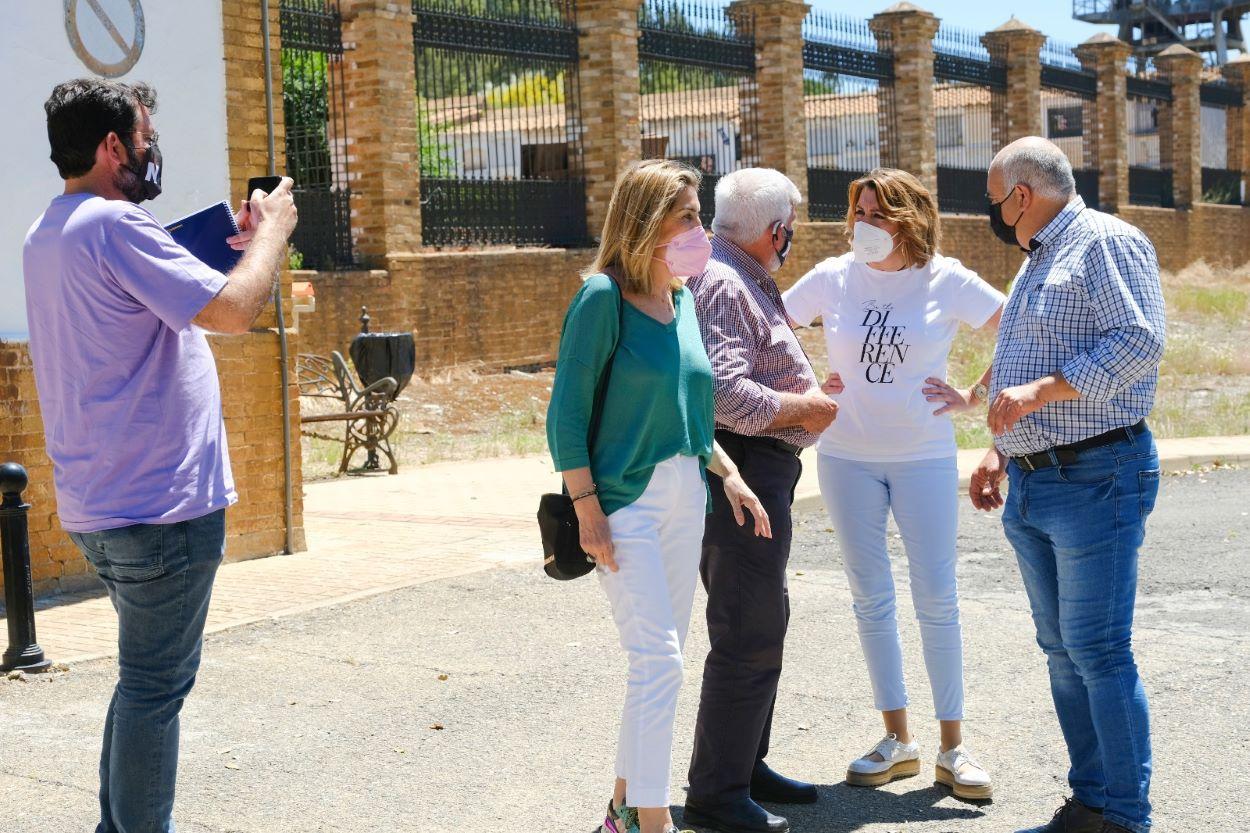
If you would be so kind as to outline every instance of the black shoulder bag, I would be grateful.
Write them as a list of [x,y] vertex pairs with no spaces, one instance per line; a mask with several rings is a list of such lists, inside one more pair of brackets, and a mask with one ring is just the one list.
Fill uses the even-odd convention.
[[[566,485],[560,493],[548,493],[541,496],[537,516],[542,539],[544,559],[543,566],[547,575],[556,580],[571,580],[589,573],[596,563],[581,547],[579,522]],[[617,338],[597,384],[588,437],[588,450],[593,449],[598,433],[610,377],[620,339],[623,322],[623,308],[625,301],[615,277],[609,275],[618,291],[618,327]]]

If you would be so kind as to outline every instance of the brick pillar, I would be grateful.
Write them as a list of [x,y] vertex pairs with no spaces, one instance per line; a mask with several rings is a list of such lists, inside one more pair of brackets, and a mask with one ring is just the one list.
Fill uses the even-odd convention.
[[1222,70],[1224,77],[1231,83],[1240,87],[1242,92],[1241,106],[1227,110],[1228,168],[1241,171],[1242,192],[1242,202],[1250,200],[1250,55],[1243,54],[1225,65]]
[[583,169],[586,180],[587,231],[596,239],[600,235],[616,180],[627,167],[641,158],[639,69],[637,15],[642,0],[582,0],[578,3],[579,75],[583,145]]
[[891,146],[882,148],[883,159],[889,158],[894,166],[912,173],[933,193],[937,193],[936,143],[933,92],[933,39],[940,22],[934,15],[907,2],[900,2],[872,17],[868,23],[879,43],[892,49],[894,57],[894,98],[899,104],[894,108],[895,128],[884,133],[893,139]]
[[993,140],[996,151],[1012,141],[1027,136],[1040,136],[1043,132],[1041,109],[1041,68],[1040,51],[1046,40],[1045,35],[1013,17],[996,29],[982,36],[981,41],[995,61],[1005,63],[1007,87],[1002,117],[994,119],[995,134]]
[[801,47],[803,22],[810,8],[803,0],[735,0],[729,7],[730,16],[754,18],[756,73],[751,105],[760,132],[755,145],[760,166],[778,169],[797,185],[805,200],[798,210],[800,222],[807,220],[807,159],[805,109],[803,90],[803,61]]
[[1086,143],[1091,152],[1089,161],[1099,172],[1099,200],[1103,211],[1113,213],[1129,205],[1127,86],[1125,64],[1131,52],[1129,45],[1102,31],[1076,47],[1076,56],[1086,70],[1095,74],[1097,79],[1096,120],[1083,126],[1087,137],[1093,132],[1094,137]]
[[413,16],[410,3],[391,0],[341,0],[344,47],[344,85],[350,117],[347,125],[351,196],[352,230],[357,252],[366,263],[381,263],[390,255],[416,251],[421,245],[419,182],[420,167],[415,114],[415,63],[413,39]]
[[1156,57],[1156,64],[1172,84],[1172,105],[1161,113],[1160,136],[1168,135],[1172,141],[1161,144],[1161,161],[1163,168],[1172,170],[1174,202],[1177,208],[1187,208],[1201,199],[1201,131],[1199,91],[1203,61],[1200,55],[1179,44],[1173,44]]
[[[249,177],[266,175],[268,168],[268,149],[267,127],[264,115],[264,58],[260,4],[249,0],[223,0],[222,5],[226,87],[227,148],[231,203],[235,207],[246,198],[246,185]],[[281,51],[278,2],[270,5],[270,42],[273,80],[276,171],[285,171],[285,138],[283,117]]]

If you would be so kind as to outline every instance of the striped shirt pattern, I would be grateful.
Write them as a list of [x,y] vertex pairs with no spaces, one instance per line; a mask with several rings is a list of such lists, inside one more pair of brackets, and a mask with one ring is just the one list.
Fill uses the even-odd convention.
[[814,445],[820,436],[798,427],[767,429],[782,407],[778,393],[805,394],[818,387],[817,377],[789,322],[779,290],[772,276],[753,258],[736,245],[719,237],[713,237],[711,258],[704,274],[690,278],[687,285],[694,296],[703,339],[713,369],[716,424],[739,434],[773,437],[804,448]]
[[1017,274],[1002,317],[993,363],[990,401],[1001,391],[1058,372],[1082,395],[1078,400],[1050,403],[1023,418],[1012,430],[994,440],[999,450],[1010,456],[1022,456],[1075,442],[1142,420],[1152,410],[1165,337],[1165,312],[1155,248],[1141,231],[1119,219],[1086,207],[1077,196],[1033,239],[1033,249]]

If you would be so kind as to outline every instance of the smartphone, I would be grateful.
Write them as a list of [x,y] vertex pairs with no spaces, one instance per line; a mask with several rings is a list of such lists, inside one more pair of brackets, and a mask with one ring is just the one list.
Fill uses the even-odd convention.
[[282,177],[278,176],[258,176],[249,178],[247,189],[247,196],[250,200],[251,195],[258,189],[268,194],[278,187],[281,181]]

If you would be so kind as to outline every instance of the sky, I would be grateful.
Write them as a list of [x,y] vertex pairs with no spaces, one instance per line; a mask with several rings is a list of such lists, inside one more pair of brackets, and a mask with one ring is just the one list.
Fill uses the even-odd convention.
[[[1027,24],[1058,41],[1078,44],[1103,29],[1115,34],[1116,26],[1098,26],[1073,19],[1071,0],[998,0],[991,2],[980,0],[910,0],[917,6],[933,13],[943,21],[960,28],[983,32],[995,28],[1014,15]],[[817,10],[867,17],[891,5],[894,0],[873,0],[867,3],[844,0],[807,0],[812,7]]]

